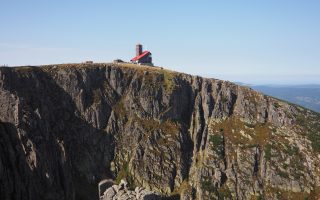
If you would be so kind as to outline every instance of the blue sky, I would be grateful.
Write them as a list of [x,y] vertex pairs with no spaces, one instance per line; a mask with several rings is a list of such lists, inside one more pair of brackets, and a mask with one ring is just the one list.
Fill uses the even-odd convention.
[[0,13],[0,65],[32,65],[80,62],[87,60],[92,60],[96,62],[109,62],[116,58],[127,60],[134,56],[135,44],[139,42],[152,52],[154,63],[178,71],[210,77],[259,84],[295,84],[320,83],[320,1],[313,0],[270,0],[266,1],[250,0],[235,1],[227,0],[220,1],[208,0],[174,0],[151,1],[139,0],[134,1],[124,0],[92,1],[76,0],[57,0],[53,1],[43,0],[1,0]]

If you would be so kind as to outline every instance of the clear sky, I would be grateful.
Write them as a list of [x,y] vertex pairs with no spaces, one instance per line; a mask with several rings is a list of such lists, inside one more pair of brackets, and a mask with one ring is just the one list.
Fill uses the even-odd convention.
[[0,0],[0,65],[32,65],[80,62],[87,60],[92,60],[96,62],[109,62],[116,58],[120,58],[128,61],[134,56],[135,43],[141,43],[152,52],[155,65],[162,66],[178,71],[205,76],[249,83],[286,84],[320,83],[320,0],[314,0],[207,0],[163,0],[159,1],[135,0],[91,0]]

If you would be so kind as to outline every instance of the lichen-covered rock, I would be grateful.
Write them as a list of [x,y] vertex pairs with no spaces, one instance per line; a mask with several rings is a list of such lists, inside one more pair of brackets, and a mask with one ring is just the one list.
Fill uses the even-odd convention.
[[[123,63],[119,64],[80,64],[34,67],[0,68],[0,199],[98,199],[107,184],[100,181],[110,179],[118,183],[122,179],[126,179],[130,188],[138,186],[170,198],[193,199],[292,199],[319,199],[320,183],[320,116],[316,113],[261,94],[250,89],[225,81],[203,78],[175,72],[155,67],[149,67]],[[108,198],[120,194],[125,198],[137,197],[137,191],[118,192],[118,185],[108,189]]]
[[121,181],[119,185],[113,185],[113,186],[106,189],[106,190],[100,198],[102,200],[160,200],[162,199],[160,195],[151,191],[144,189],[146,188],[137,187],[133,190],[129,190],[128,188],[128,184],[126,181],[122,180]]

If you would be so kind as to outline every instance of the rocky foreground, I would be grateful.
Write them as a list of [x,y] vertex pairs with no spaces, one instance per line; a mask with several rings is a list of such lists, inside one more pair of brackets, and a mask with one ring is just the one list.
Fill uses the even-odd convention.
[[[164,198],[183,199],[320,199],[320,118],[319,114],[256,92],[249,88],[236,85],[226,81],[198,77],[159,68],[124,64],[71,64],[34,67],[0,68],[0,199],[30,199],[34,200],[53,199],[100,199],[98,188],[102,180],[111,179],[119,186],[108,187],[105,194],[100,192],[103,199],[120,199],[124,196],[138,199],[149,191]],[[127,184],[121,183],[121,179],[127,179]],[[137,188],[147,188],[141,191]]]
[[[103,194],[100,194],[100,200],[110,200],[114,199],[125,200],[160,200],[162,199],[160,195],[145,189],[145,188],[140,187],[136,187],[133,191],[128,188],[128,184],[126,181],[122,180],[121,181],[119,185],[112,185],[111,187],[107,187]],[[102,185],[100,183],[100,189]]]

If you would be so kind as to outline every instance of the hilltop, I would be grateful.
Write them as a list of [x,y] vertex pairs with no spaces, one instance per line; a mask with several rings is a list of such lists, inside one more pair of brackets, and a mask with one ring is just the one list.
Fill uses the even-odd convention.
[[0,199],[98,199],[98,182],[109,178],[119,185],[121,179],[126,179],[129,188],[144,187],[166,197],[186,199],[318,199],[320,192],[320,118],[319,114],[298,106],[290,104],[262,94],[247,87],[237,85],[227,81],[199,77],[155,67],[122,63],[95,63],[91,64],[74,64],[46,65],[38,67],[0,67]]

